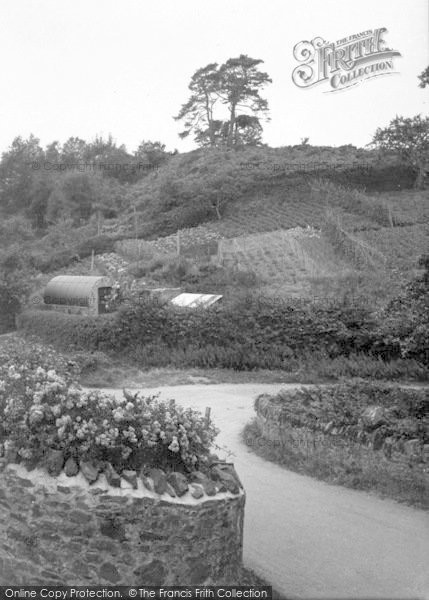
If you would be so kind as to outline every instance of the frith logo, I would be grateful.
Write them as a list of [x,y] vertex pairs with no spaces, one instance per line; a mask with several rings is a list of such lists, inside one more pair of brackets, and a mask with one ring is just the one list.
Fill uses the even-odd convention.
[[330,84],[329,93],[349,88],[363,81],[371,78],[395,73],[393,62],[394,57],[401,57],[400,53],[385,46],[385,42],[382,36],[388,29],[380,28],[349,36],[334,43],[327,42],[319,36],[310,41],[302,41],[295,45],[293,52],[294,57],[300,64],[293,70],[292,79],[297,87],[308,88],[320,83],[326,82]]

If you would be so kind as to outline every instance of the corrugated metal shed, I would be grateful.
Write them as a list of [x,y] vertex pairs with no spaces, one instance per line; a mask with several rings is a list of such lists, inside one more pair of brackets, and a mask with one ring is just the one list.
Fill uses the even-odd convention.
[[182,293],[177,296],[170,301],[177,306],[193,308],[198,307],[203,307],[205,308],[211,306],[222,298],[222,295],[205,294],[187,293]]
[[111,289],[112,283],[109,277],[99,276],[76,276],[63,275],[52,278],[45,287],[43,295],[45,304],[50,305],[75,306],[86,307],[92,312],[98,314],[100,309],[99,302],[101,299],[100,293]]

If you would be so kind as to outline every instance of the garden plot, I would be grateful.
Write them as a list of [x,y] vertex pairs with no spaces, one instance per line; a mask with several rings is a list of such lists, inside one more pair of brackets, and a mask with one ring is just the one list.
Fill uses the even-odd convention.
[[360,232],[360,238],[367,242],[385,255],[387,262],[387,266],[391,269],[396,269],[401,271],[411,269],[416,266],[418,258],[423,254],[429,252],[429,223],[425,224],[391,228],[382,228],[376,231],[364,231]]
[[347,266],[338,259],[329,243],[322,238],[320,232],[310,227],[306,228],[297,227],[289,230],[281,230],[244,236],[223,240],[221,244],[222,261],[225,266],[241,270],[252,271],[256,273],[264,283],[269,284],[272,290],[281,295],[300,294],[308,289],[309,278],[333,275]]
[[391,206],[394,217],[397,222],[403,224],[408,224],[429,223],[429,191],[408,190],[405,192],[385,192],[378,195],[379,198],[384,200]]
[[217,231],[227,238],[262,232],[276,231],[280,228],[285,229],[310,226],[319,226],[323,217],[324,207],[307,197],[295,198],[286,197],[275,201],[271,198],[265,198],[261,196],[232,206],[226,210],[223,221],[207,224],[210,229]]

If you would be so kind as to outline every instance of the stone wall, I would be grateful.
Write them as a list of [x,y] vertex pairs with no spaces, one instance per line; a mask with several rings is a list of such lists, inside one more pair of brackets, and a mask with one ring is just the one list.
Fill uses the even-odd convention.
[[146,489],[139,480],[137,489],[123,484],[121,488],[111,488],[102,477],[91,486],[81,474],[68,478],[65,473],[52,478],[39,468],[29,472],[21,465],[8,464],[0,468],[0,585],[142,585],[186,585],[208,583],[217,580],[233,583],[241,566],[245,494],[242,490],[235,494],[225,491],[210,497],[194,498],[189,492],[180,498],[157,494]]
[[[331,423],[319,423],[317,429],[304,426],[296,426],[284,419],[279,402],[267,395],[261,395],[255,405],[256,419],[261,435],[266,441],[274,446],[284,446],[293,447],[296,452],[300,452],[304,455],[312,450],[319,448],[334,449],[347,455],[352,447],[355,455],[360,455],[363,460],[375,458],[386,461],[407,469],[411,467],[426,472],[429,461],[429,445],[421,443],[419,439],[395,440],[390,437],[383,437],[373,422],[371,427],[367,427],[364,418],[359,424],[341,427],[336,427]],[[367,412],[374,411],[374,407]]]

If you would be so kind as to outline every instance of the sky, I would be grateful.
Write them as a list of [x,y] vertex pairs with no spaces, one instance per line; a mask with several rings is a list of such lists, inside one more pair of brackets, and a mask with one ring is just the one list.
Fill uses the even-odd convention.
[[[264,126],[264,141],[274,147],[297,144],[306,136],[313,145],[368,145],[377,127],[384,127],[397,115],[429,114],[429,90],[419,88],[417,77],[429,64],[429,13],[427,0],[264,0],[156,0],[0,0],[0,21],[1,90],[0,97],[0,152],[5,151],[16,136],[36,135],[44,146],[57,139],[61,144],[73,135],[89,141],[97,135],[111,135],[132,153],[143,140],[160,140],[171,150],[186,151],[196,147],[192,139],[180,140],[181,125],[173,119],[189,95],[188,85],[193,72],[207,64],[246,54],[264,61],[262,67],[274,81],[263,93],[269,103],[271,121]],[[331,93],[328,81],[303,90],[292,82],[292,71],[299,65],[292,52],[296,44],[319,36],[328,41],[335,41],[365,31],[383,27],[387,29],[384,37],[386,45],[402,54],[394,59],[394,74],[369,79],[347,89]]]

